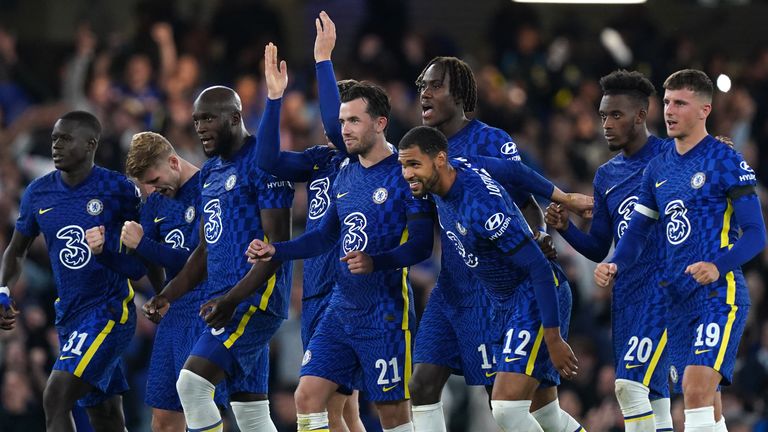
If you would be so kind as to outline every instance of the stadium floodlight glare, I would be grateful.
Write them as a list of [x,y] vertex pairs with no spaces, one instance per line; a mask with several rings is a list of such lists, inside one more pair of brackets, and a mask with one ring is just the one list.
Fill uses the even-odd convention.
[[647,0],[512,0],[512,2],[523,3],[531,3],[554,4],[592,4],[615,5],[635,4],[639,4],[646,3]]
[[726,93],[730,90],[731,86],[731,81],[730,77],[724,74],[720,74],[716,80],[716,84],[718,88],[721,92]]

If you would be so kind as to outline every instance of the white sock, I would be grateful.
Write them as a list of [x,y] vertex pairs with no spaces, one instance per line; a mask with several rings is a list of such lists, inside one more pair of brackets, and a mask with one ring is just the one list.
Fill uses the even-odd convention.
[[435,404],[414,406],[412,408],[413,424],[416,432],[447,432],[447,429],[443,413],[442,402],[439,402]]
[[411,421],[407,423],[390,429],[383,429],[383,432],[413,432],[414,430],[414,425]]
[[687,409],[684,411],[685,415],[685,432],[715,432],[714,406],[708,406],[694,409]]
[[324,412],[320,413],[302,414],[297,414],[297,432],[307,432],[311,431],[320,432],[329,432],[328,419],[328,412]]
[[671,403],[669,398],[662,398],[660,399],[652,400],[651,403],[655,420],[656,432],[673,432],[673,422],[671,414]]
[[715,432],[728,432],[728,430],[726,426],[725,420],[723,415],[721,415],[721,419],[720,420],[716,422],[715,428]]
[[530,412],[531,400],[516,401],[492,400],[491,403],[493,416],[499,426],[503,432],[544,432]]
[[615,384],[615,391],[616,397],[624,417],[625,429],[626,432],[656,432],[654,414],[651,403],[648,397],[650,389],[642,384],[634,381],[623,379],[616,379]]
[[218,409],[213,399],[213,394],[215,389],[214,385],[204,378],[186,369],[182,369],[176,384],[177,389],[183,409],[188,429],[191,430],[202,430],[214,432],[222,432],[222,420]]
[[241,432],[278,432],[270,417],[269,400],[263,400],[261,401],[241,402],[233,401],[230,403],[238,426]]
[[559,399],[555,400],[541,408],[533,412],[532,415],[542,428],[544,432],[576,432],[581,430],[581,425],[566,412],[561,409],[559,405]]

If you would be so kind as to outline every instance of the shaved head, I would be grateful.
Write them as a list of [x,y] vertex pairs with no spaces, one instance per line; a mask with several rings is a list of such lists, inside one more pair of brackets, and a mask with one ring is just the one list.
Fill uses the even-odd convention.
[[216,108],[221,112],[233,111],[242,112],[242,104],[239,95],[231,88],[224,86],[214,86],[205,89],[198,97],[195,102],[195,105],[203,104],[211,108]]

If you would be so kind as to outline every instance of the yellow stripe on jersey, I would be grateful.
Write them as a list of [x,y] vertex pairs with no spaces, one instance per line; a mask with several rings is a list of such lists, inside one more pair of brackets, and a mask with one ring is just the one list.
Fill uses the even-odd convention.
[[[275,287],[277,274],[275,273],[268,279],[266,288],[261,298],[259,305],[259,310],[266,311],[268,304],[269,299],[270,299]],[[269,240],[266,234],[264,236],[264,242],[269,243]]]
[[533,371],[534,367],[543,338],[544,332],[543,323],[539,329],[536,336],[531,352],[530,356],[527,363],[525,375],[532,376]]
[[730,243],[729,234],[731,217],[733,213],[733,207],[730,199],[727,199],[727,206],[724,212],[723,219],[723,226],[720,237],[720,248],[729,247]]
[[133,300],[135,293],[130,280],[127,280],[128,293],[127,297],[123,299],[122,306],[122,314],[120,320],[120,324],[125,324],[129,317],[129,311],[128,304]]
[[553,269],[552,274],[554,279],[555,287],[559,287],[560,285],[559,279],[558,279],[556,274]]
[[256,306],[251,305],[248,310],[241,319],[235,332],[230,335],[228,339],[224,342],[224,346],[228,349],[241,337],[244,332],[245,328],[252,316],[257,310]]
[[[404,267],[401,272],[401,292],[403,299],[404,304],[403,307],[402,330],[409,330],[409,299],[408,276],[408,268]],[[400,241],[400,245],[404,244],[408,239],[409,235],[407,227],[403,231]]]
[[649,386],[652,376],[656,368],[667,343],[667,330],[665,329],[658,343],[645,374],[642,383],[647,387]]
[[78,364],[74,372],[75,377],[82,377],[82,374],[92,359],[97,350],[102,344],[107,336],[113,328],[115,324],[115,320],[109,320],[107,324],[90,346],[83,357]]
[[410,330],[405,329],[405,355],[404,376],[404,380],[405,398],[410,400],[410,396],[409,385],[410,381],[412,372],[412,365],[411,342],[411,334]]

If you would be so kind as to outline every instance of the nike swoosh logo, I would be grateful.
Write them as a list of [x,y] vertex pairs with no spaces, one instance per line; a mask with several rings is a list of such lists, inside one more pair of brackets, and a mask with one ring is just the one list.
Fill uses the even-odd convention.
[[497,374],[497,372],[493,372],[489,373],[490,372],[485,372],[485,376],[489,378],[492,377]]
[[203,186],[203,188],[205,188],[209,187],[212,183],[204,183]]
[[346,193],[341,193],[337,194],[337,199],[341,198],[349,193],[350,192],[344,192]]
[[704,350],[696,349],[695,352],[696,356],[697,355],[712,351],[712,349],[708,349]]
[[51,208],[43,209],[39,209],[39,214],[41,215],[46,213],[54,209],[53,208],[52,206]]
[[642,365],[644,364],[640,364],[632,365],[628,363],[625,366],[626,369],[628,370],[640,367],[644,366]]
[[658,188],[668,181],[669,180],[662,180],[664,181],[657,182],[655,183],[655,187]]
[[383,387],[383,392],[387,392],[390,391],[398,386],[400,384],[395,384],[395,385],[388,387]]
[[313,167],[313,170],[319,170],[320,168],[316,163]]
[[75,358],[75,356],[63,356],[63,355],[59,357],[59,360],[65,360]]
[[154,223],[158,223],[167,218],[165,217],[157,218],[156,216],[154,219]]
[[619,185],[615,185],[606,190],[605,195],[609,194],[612,190],[616,188]]
[[516,361],[521,359],[523,357],[517,357],[513,358],[505,357],[505,362],[508,363]]

